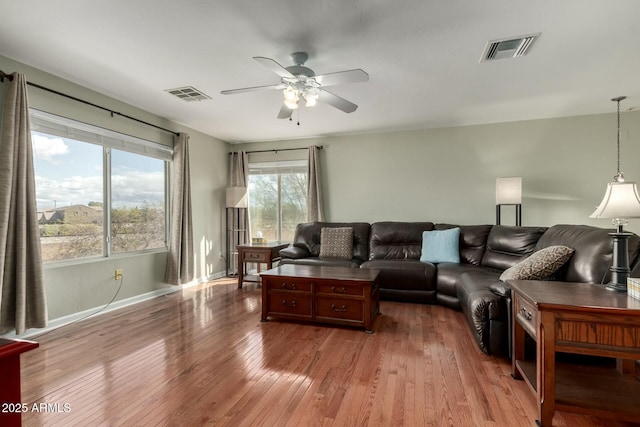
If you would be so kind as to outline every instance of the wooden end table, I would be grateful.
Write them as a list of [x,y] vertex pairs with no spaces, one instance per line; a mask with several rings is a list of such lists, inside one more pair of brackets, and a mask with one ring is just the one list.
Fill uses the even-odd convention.
[[267,266],[267,270],[272,268],[273,262],[280,259],[279,251],[289,246],[289,243],[285,242],[266,242],[268,243],[237,245],[238,257],[238,288],[241,289],[244,281],[245,272],[244,267],[246,263],[258,263],[258,274],[260,271],[260,264],[264,262]]
[[[525,379],[537,397],[539,424],[543,427],[551,426],[555,410],[575,412],[594,416],[634,422],[640,421],[640,381],[630,374],[619,369],[556,363],[556,352],[618,358],[618,368],[622,366],[621,359],[640,360],[640,302],[625,294],[606,290],[603,285],[544,281],[526,281],[514,280],[509,282],[512,290],[513,376],[518,379]],[[525,334],[529,335],[536,341],[536,359],[534,363],[525,359]]]
[[379,270],[342,267],[311,266],[286,264],[262,273],[262,314],[261,321],[267,321],[270,316],[294,320],[363,327],[367,333],[373,333],[373,326],[376,318],[379,314],[379,293],[378,280]]

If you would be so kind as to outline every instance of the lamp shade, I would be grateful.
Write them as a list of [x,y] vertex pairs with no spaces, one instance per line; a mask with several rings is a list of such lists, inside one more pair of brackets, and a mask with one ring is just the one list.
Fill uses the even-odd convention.
[[518,205],[522,203],[522,177],[500,177],[496,179],[496,205]]
[[591,218],[607,218],[612,219],[619,218],[624,219],[640,217],[640,197],[635,182],[608,182],[603,200],[590,217]]
[[248,208],[247,187],[226,187],[226,208]]

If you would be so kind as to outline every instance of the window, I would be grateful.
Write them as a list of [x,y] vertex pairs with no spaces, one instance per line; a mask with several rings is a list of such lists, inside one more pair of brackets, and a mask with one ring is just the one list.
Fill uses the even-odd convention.
[[293,241],[296,224],[306,222],[306,203],[307,167],[307,160],[249,163],[249,184],[248,188],[251,231],[253,238],[261,235],[269,241]]
[[36,188],[36,196],[43,262],[72,260],[138,251],[166,248],[167,234],[167,202],[168,174],[172,150],[165,146],[31,109],[31,122]]

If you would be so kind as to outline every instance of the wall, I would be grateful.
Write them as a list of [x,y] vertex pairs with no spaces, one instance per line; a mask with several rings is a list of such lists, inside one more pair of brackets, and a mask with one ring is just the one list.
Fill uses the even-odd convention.
[[[18,71],[26,75],[27,80],[77,97],[168,129],[188,133],[190,137],[190,156],[195,257],[195,280],[200,281],[225,272],[224,260],[219,256],[224,250],[224,193],[227,179],[227,161],[229,144],[216,139],[51,75],[4,57],[0,56],[0,69],[8,73]],[[45,265],[44,274],[50,320],[68,316],[104,305],[114,296],[118,283],[113,279],[114,269],[123,268],[124,282],[116,301],[131,299],[171,287],[163,282],[167,252],[163,251],[154,253],[112,257],[63,266]],[[28,91],[30,107],[172,146],[172,135],[121,117],[112,118],[109,113],[29,86]],[[0,83],[0,110],[6,86]]]
[[[611,229],[609,220],[594,220],[588,218],[602,199],[607,184],[616,173],[616,113],[609,114],[416,131],[334,137],[237,145],[233,149],[259,150],[273,148],[305,147],[312,144],[325,146],[321,153],[326,217],[332,221],[380,221],[384,220],[449,222],[461,224],[495,223],[495,178],[502,176],[523,176],[523,225],[586,224]],[[640,112],[623,112],[621,116],[622,138],[621,149],[622,155],[621,168],[628,180],[640,181],[640,169],[636,160],[640,155]],[[514,207],[503,207],[503,224],[514,224]],[[640,234],[640,219],[632,219],[626,228]]]

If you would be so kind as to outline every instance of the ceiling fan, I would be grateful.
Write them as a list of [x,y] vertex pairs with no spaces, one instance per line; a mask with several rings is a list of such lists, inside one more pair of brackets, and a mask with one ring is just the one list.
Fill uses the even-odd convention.
[[298,108],[301,99],[305,100],[305,106],[310,107],[316,105],[317,101],[324,102],[346,113],[350,113],[358,109],[357,105],[324,89],[324,87],[348,83],[365,82],[369,79],[368,73],[360,69],[356,69],[337,72],[320,75],[316,75],[314,71],[304,65],[308,58],[308,54],[304,52],[294,52],[289,56],[295,65],[284,67],[274,60],[266,57],[252,57],[259,63],[276,73],[281,79],[280,84],[244,88],[220,91],[224,95],[272,89],[283,90],[284,102],[278,115],[279,120],[290,118],[294,110]]

